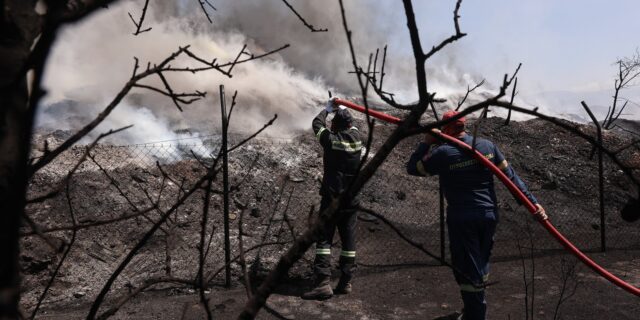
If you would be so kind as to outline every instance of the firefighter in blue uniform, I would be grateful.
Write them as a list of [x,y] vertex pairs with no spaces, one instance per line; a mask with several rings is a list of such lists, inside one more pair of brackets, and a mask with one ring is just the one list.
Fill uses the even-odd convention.
[[[327,208],[333,199],[343,193],[354,179],[360,163],[362,143],[358,129],[352,125],[352,116],[345,107],[336,105],[333,98],[327,102],[326,108],[319,113],[312,122],[313,130],[323,149],[323,161],[324,169],[322,183],[320,191],[321,197],[320,213]],[[341,294],[349,294],[352,289],[351,281],[355,267],[355,231],[357,218],[356,213],[357,199],[353,198],[339,209],[337,223],[328,225],[316,243],[316,254],[314,263],[315,287],[301,296],[305,299],[329,299],[334,293]],[[339,261],[341,276],[337,286],[334,291],[330,286],[331,264],[331,244],[337,227],[342,245]],[[331,129],[326,127],[326,119],[329,113],[335,113],[331,123]]]
[[[484,284],[488,281],[489,271],[489,260],[493,243],[493,238],[498,218],[497,203],[491,171],[482,165],[469,154],[455,146],[446,143],[437,145],[434,136],[427,133],[424,140],[413,153],[407,164],[407,173],[418,176],[439,175],[443,192],[447,202],[447,221],[452,265],[454,266],[454,276],[459,285],[464,306],[463,314],[458,319],[485,319],[486,307]],[[539,219],[547,219],[545,211],[505,159],[499,149],[492,142],[478,137],[475,142],[475,148],[504,172],[538,209],[536,214]],[[465,132],[465,119],[462,117],[444,126],[442,132],[458,139],[469,145],[473,144],[473,137]],[[443,114],[443,121],[456,116],[458,112],[450,111]]]

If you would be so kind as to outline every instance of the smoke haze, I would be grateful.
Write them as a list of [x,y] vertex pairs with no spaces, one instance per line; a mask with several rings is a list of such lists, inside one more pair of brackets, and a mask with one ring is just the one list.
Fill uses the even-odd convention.
[[[49,59],[44,85],[48,92],[41,108],[37,123],[42,127],[56,129],[77,129],[92,119],[106,106],[130,78],[136,56],[140,61],[141,67],[160,62],[180,46],[191,45],[191,50],[206,60],[232,61],[245,43],[253,54],[259,54],[289,43],[291,47],[273,56],[236,66],[231,79],[213,70],[196,74],[184,73],[165,74],[176,92],[207,91],[207,97],[184,107],[184,112],[179,112],[168,98],[148,90],[134,89],[112,114],[93,134],[130,124],[135,127],[119,135],[118,143],[135,143],[182,138],[218,130],[220,108],[218,86],[224,84],[229,107],[233,91],[239,92],[230,127],[231,132],[249,132],[257,130],[277,112],[278,120],[265,134],[280,137],[294,135],[310,128],[310,122],[326,99],[328,90],[348,97],[359,94],[349,51],[337,2],[319,1],[291,2],[297,11],[316,28],[328,28],[329,32],[310,32],[281,1],[236,0],[232,1],[215,1],[216,11],[209,11],[215,23],[209,24],[197,1],[166,1],[150,3],[144,25],[154,29],[136,36],[131,35],[135,30],[128,16],[129,11],[136,19],[142,11],[142,2],[122,1],[62,31]],[[394,92],[397,101],[407,103],[417,100],[415,85],[415,65],[407,47],[408,38],[402,6],[396,3],[353,0],[344,2],[359,63],[365,66],[370,53],[389,44],[385,75],[385,91]],[[463,41],[441,52],[428,66],[429,90],[438,92],[438,97],[448,97],[452,106],[464,95],[464,90],[482,80],[483,76],[460,67],[459,60],[470,57]],[[519,102],[525,106],[540,106],[539,110],[558,115],[561,111],[550,108],[548,99],[523,96]],[[467,100],[473,102],[498,89],[490,80],[496,75],[489,75],[488,81]],[[164,88],[156,75],[143,80],[144,84]],[[193,60],[178,59],[173,66],[198,66]],[[424,42],[425,49],[432,42]]]

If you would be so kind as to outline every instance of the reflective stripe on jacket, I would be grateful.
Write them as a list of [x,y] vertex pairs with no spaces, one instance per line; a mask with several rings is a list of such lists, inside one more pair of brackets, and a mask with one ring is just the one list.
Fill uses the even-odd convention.
[[320,193],[324,195],[336,195],[342,193],[347,188],[357,172],[360,161],[362,145],[359,131],[354,127],[335,133],[331,132],[326,126],[326,118],[329,113],[323,109],[315,118],[312,123],[313,130],[316,136],[323,148],[324,152],[323,158],[324,170],[322,185]]

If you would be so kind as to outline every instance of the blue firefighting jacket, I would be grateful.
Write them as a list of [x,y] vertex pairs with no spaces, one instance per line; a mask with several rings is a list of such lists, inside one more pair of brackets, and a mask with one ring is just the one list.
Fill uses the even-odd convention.
[[[447,143],[431,146],[425,143],[421,143],[412,155],[407,164],[407,170],[408,174],[420,176],[433,175],[439,175],[441,179],[441,185],[448,204],[448,215],[475,210],[497,210],[497,204],[492,172],[476,160],[467,152]],[[476,138],[476,149],[503,171],[507,176],[526,196],[534,204],[538,203],[534,196],[530,193],[526,186],[506,160],[498,148],[488,139]],[[466,134],[460,140],[469,145],[473,144],[473,136]]]

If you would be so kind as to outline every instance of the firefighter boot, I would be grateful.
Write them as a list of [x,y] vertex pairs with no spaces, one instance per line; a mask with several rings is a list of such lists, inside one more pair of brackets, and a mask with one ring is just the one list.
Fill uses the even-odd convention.
[[339,281],[334,291],[337,294],[348,294],[352,292],[352,286],[350,278],[343,275],[344,276],[341,276]]
[[319,276],[316,281],[314,288],[309,291],[302,294],[302,298],[308,300],[325,300],[331,298],[333,294],[333,291],[330,284],[330,277],[326,276]]

